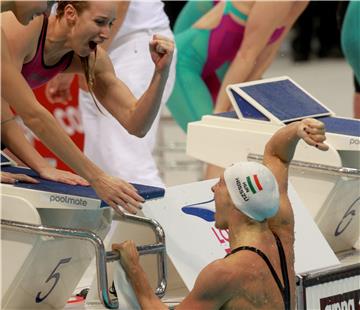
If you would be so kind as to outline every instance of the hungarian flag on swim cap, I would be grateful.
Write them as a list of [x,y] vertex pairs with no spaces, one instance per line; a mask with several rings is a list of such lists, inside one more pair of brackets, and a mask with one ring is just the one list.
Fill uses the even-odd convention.
[[239,162],[225,169],[224,176],[225,182],[231,198],[236,208],[251,218],[258,221],[262,221],[273,216],[277,213],[279,206],[279,194],[277,181],[270,170],[265,166],[261,164],[253,162]]

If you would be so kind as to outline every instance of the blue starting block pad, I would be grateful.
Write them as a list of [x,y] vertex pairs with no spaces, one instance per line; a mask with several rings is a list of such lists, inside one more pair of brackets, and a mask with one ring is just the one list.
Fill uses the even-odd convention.
[[234,118],[255,120],[281,124],[286,124],[306,118],[316,118],[325,123],[327,132],[358,137],[360,134],[360,121],[353,119],[335,117],[335,113],[330,110],[319,101],[308,93],[288,77],[280,77],[244,83],[229,85],[227,89],[228,94],[236,113],[223,113],[218,115],[223,117]]
[[318,117],[317,119],[321,121],[325,124],[325,127],[327,132],[339,134],[352,136],[359,137],[360,135],[360,121],[355,119],[351,119],[335,117]]
[[[265,121],[269,121],[271,120],[267,117],[256,108],[252,105],[243,97],[232,89],[230,89],[230,92],[234,102],[233,105],[235,109],[237,118],[243,118],[260,120]],[[223,115],[226,117],[234,117],[234,114],[226,114],[228,115]]]
[[[94,190],[89,186],[74,185],[70,185],[58,182],[46,180],[40,177],[37,173],[30,169],[26,168],[16,167],[10,166],[6,166],[1,168],[2,171],[7,172],[19,174],[25,174],[38,180],[40,182],[36,184],[23,182],[20,181],[12,186],[19,188],[45,192],[51,193],[68,195],[81,197],[84,198],[95,199],[98,203],[94,206],[101,207],[105,207],[108,205],[103,201],[101,201]],[[161,188],[137,184],[131,184],[138,190],[138,194],[146,200],[164,197],[165,193],[165,189]],[[66,200],[65,198],[62,200]]]
[[280,78],[266,79],[252,82],[230,85],[227,90],[235,110],[239,118],[250,118],[286,123],[308,117],[317,117],[334,115],[334,113],[327,108],[315,98],[308,93],[288,77],[278,77]]

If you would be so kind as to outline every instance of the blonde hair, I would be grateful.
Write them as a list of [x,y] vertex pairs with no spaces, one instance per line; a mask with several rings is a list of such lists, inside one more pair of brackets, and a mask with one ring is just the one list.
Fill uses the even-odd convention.
[[[91,95],[98,110],[102,113],[100,108],[97,103],[93,93],[93,88],[95,79],[94,75],[94,71],[96,60],[97,50],[95,50],[95,55],[93,64],[90,64],[90,55],[83,57],[79,55],[85,78],[88,89]],[[56,18],[59,19],[64,16],[65,7],[68,5],[72,5],[75,9],[79,15],[84,11],[88,9],[90,5],[89,1],[65,1],[59,0],[61,1],[57,1]]]

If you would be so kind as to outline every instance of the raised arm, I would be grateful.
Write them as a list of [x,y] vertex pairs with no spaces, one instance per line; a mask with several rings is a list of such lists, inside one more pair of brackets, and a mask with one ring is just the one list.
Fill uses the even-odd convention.
[[142,96],[137,100],[126,86],[126,85],[116,78],[113,66],[108,56],[103,49],[98,48],[98,52],[95,70],[95,75],[94,92],[97,98],[101,103],[122,125],[129,133],[139,137],[143,137],[151,127],[161,105],[161,100],[168,75],[174,49],[174,42],[161,35],[154,35],[153,39],[150,43],[150,53],[155,66],[154,74],[148,88]]
[[283,223],[292,223],[292,212],[287,194],[288,186],[288,172],[290,163],[294,155],[296,147],[300,139],[303,139],[308,145],[313,146],[325,152],[329,147],[324,142],[326,138],[325,135],[325,128],[323,123],[315,119],[305,119],[299,122],[295,122],[283,127],[275,133],[266,145],[264,155],[263,163],[271,170],[278,182],[280,195],[280,208],[278,214],[269,222],[273,225],[277,225]]

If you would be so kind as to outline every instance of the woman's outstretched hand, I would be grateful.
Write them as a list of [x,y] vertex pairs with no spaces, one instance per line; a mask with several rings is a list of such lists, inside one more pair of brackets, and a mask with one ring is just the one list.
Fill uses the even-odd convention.
[[130,213],[135,214],[142,208],[142,204],[145,200],[137,192],[134,186],[118,178],[112,177],[104,173],[95,179],[90,181],[91,186],[93,187],[99,197],[118,212],[123,213],[119,206]]

